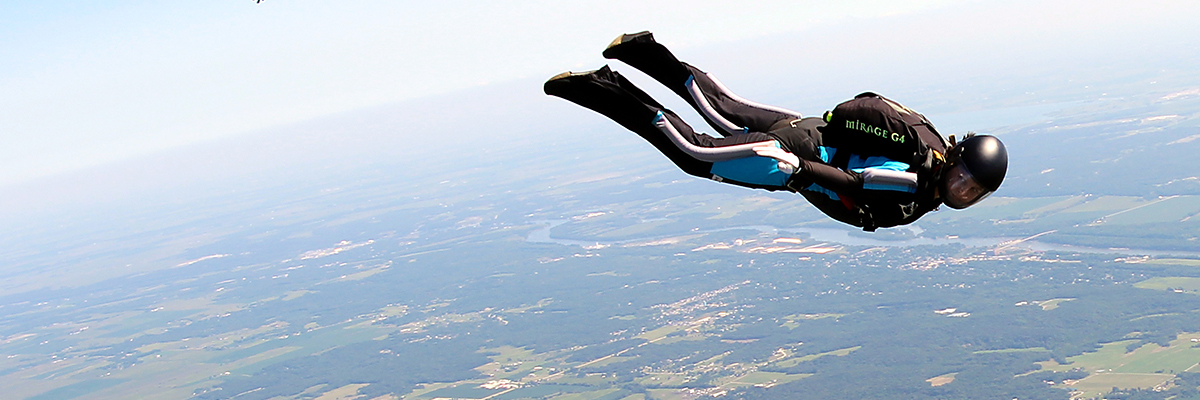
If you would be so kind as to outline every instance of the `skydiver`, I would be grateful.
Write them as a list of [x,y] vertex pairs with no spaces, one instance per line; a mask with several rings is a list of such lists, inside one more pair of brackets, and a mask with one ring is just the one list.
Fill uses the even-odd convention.
[[942,204],[961,210],[980,201],[998,189],[1007,170],[1007,151],[994,135],[970,135],[958,143],[944,139],[923,116],[896,102],[873,93],[863,93],[818,117],[802,117],[800,113],[743,99],[730,91],[711,75],[677,59],[667,48],[656,42],[650,32],[619,35],[602,53],[605,58],[620,60],[664,84],[695,108],[722,138],[696,132],[681,119],[608,66],[590,72],[565,72],[549,79],[544,85],[545,94],[557,96],[604,115],[650,142],[683,171],[691,175],[750,188],[797,192],[830,217],[868,231],[911,223]]

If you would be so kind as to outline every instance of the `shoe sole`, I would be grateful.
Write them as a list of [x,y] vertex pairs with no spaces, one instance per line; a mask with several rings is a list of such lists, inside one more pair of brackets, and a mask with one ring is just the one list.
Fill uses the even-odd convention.
[[654,42],[654,40],[651,32],[647,31],[642,31],[637,33],[627,34],[622,34],[617,36],[604,50],[607,50],[627,42],[633,41],[641,37],[648,37],[647,42]]
[[546,81],[547,83],[555,81],[569,78],[574,77],[591,75],[596,73],[607,68],[607,64],[599,69],[587,71],[580,72],[576,72],[568,71],[560,73],[550,78]]

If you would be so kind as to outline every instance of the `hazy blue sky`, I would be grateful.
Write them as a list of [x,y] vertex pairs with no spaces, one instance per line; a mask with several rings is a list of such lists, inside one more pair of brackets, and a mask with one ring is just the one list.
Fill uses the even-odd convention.
[[1025,2],[925,0],[917,1],[627,1],[581,2],[559,1],[366,1],[344,2],[289,0],[225,0],[194,2],[152,1],[93,2],[17,0],[0,3],[0,157],[0,185],[16,182],[160,150],[341,112],[487,84],[550,75],[565,69],[592,69],[600,64],[599,51],[616,33],[649,29],[666,35],[672,48],[684,49],[825,26],[864,23],[897,15],[957,11],[946,20],[960,27],[972,21],[953,20],[962,16],[1004,27],[1007,21],[987,21],[989,14],[962,10],[1006,4],[1023,18],[996,34],[1035,38],[1041,29],[1116,28],[1181,21],[1180,15],[1197,15],[1195,1],[1067,1]]
[[0,83],[0,120],[4,144],[0,149],[0,185],[156,150],[354,109],[517,78],[551,74],[596,58],[596,53],[615,33],[644,29],[670,32],[681,48],[799,29],[815,22],[923,11],[948,2],[941,0],[921,0],[900,6],[889,1],[816,2],[640,1],[571,2],[557,1],[366,1],[344,2],[280,0],[224,0],[196,2],[152,1],[93,2],[75,1],[7,1],[0,5]]

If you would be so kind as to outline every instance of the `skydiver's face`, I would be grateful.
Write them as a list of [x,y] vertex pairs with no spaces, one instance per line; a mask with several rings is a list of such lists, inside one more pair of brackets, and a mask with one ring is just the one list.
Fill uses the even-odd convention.
[[948,206],[955,209],[962,209],[971,206],[991,194],[988,190],[977,182],[963,164],[957,162],[945,172],[943,176],[941,195],[943,202]]

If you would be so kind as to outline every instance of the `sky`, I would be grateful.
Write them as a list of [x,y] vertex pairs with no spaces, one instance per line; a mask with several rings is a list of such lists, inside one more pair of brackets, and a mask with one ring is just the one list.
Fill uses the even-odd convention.
[[800,30],[843,21],[931,11],[953,3],[945,0],[895,1],[606,1],[601,8],[594,2],[562,1],[380,1],[222,0],[198,2],[156,1],[13,1],[0,3],[0,140],[0,186],[182,146],[246,133],[336,113],[518,79],[552,75],[565,69],[595,68],[596,53],[618,33],[646,30],[669,33],[671,48],[684,49]]
[[[1113,40],[1114,60],[1136,43],[1120,42],[1123,30],[1158,29],[1200,18],[1200,5],[1193,0],[1135,2],[1107,0],[989,1],[912,0],[792,1],[484,1],[455,0],[432,2],[367,0],[351,2],[304,0],[125,1],[117,2],[14,0],[0,3],[0,168],[0,187],[193,144],[227,138],[340,113],[523,79],[547,77],[567,69],[580,70],[598,67],[600,50],[618,33],[651,30],[675,51],[710,48],[801,31],[881,23],[893,17],[938,15],[921,33],[896,32],[897,46],[910,37],[933,38],[967,52],[975,43],[954,43],[954,35],[985,41],[977,46],[1001,49],[1006,40],[1036,41],[1043,36],[1052,52],[1055,35],[1097,35]],[[934,49],[915,42],[911,55]],[[1020,54],[1002,54],[995,61],[1009,62]],[[733,78],[755,70],[750,66],[734,71]]]

